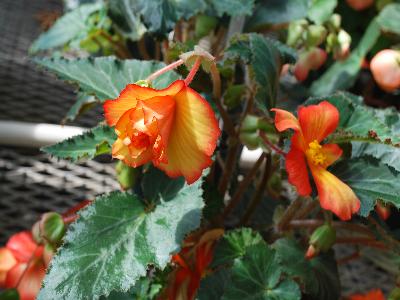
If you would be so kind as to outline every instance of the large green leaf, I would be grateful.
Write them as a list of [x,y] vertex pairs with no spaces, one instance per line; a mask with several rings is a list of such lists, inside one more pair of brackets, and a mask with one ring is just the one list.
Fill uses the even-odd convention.
[[281,68],[285,63],[294,63],[296,59],[296,55],[294,50],[274,40],[265,37],[261,35],[252,33],[240,35],[234,38],[225,53],[227,61],[239,59],[250,66],[250,74],[257,88],[256,95],[256,104],[261,110],[265,111],[275,106],[276,97],[278,88]]
[[57,144],[42,148],[41,150],[49,154],[58,158],[67,159],[74,161],[84,158],[90,159],[101,154],[109,153],[111,149],[111,145],[113,144],[117,137],[114,131],[114,129],[107,126],[98,126],[80,135],[72,137]]
[[44,281],[44,286],[38,296],[38,300],[51,299],[97,299],[103,295],[107,295],[112,291],[126,291],[135,285],[138,279],[146,274],[146,268],[151,264],[162,270],[170,260],[171,254],[178,252],[185,235],[199,226],[203,204],[201,187],[201,180],[189,186],[185,185],[172,201],[164,202],[157,206],[153,211],[149,212],[137,196],[129,193],[114,192],[96,199],[92,205],[80,212],[80,216],[76,222],[72,224],[65,238],[64,244],[53,259],[50,269]]
[[232,268],[231,281],[226,287],[222,299],[227,300],[245,299],[264,300],[294,300],[301,299],[301,293],[299,287],[294,281],[287,279],[281,279],[282,273],[282,269],[277,258],[275,250],[270,249],[265,243],[260,243],[248,248],[245,255],[241,258],[236,259]]
[[385,202],[391,203],[398,208],[400,208],[400,178],[399,173],[375,159],[361,158],[355,158],[353,159],[345,160],[341,161],[332,168],[332,172],[339,178],[350,186],[359,198],[361,202],[361,206],[359,214],[363,216],[368,216],[369,212],[373,209],[377,199],[381,199]]
[[254,8],[254,0],[212,0],[213,5],[218,15],[221,16],[225,14],[231,16],[250,15],[252,12]]
[[345,90],[353,85],[361,68],[362,61],[370,49],[374,46],[380,35],[379,25],[375,18],[373,19],[364,34],[361,40],[357,46],[346,60],[336,62],[317,80],[312,83],[310,90],[311,94],[319,96],[329,94],[339,90]]
[[67,43],[73,39],[77,36],[83,31],[87,30],[87,20],[89,16],[95,12],[101,10],[104,4],[98,3],[93,4],[85,4],[80,6],[72,11],[67,13],[55,22],[55,24],[46,32],[42,34],[35,40],[30,49],[31,52],[34,53],[39,51],[61,46]]
[[[35,62],[53,72],[57,74],[60,78],[71,82],[77,84],[82,91],[90,95],[94,95],[100,100],[113,99],[119,96],[121,90],[125,88],[127,84],[136,82],[145,78],[157,70],[165,66],[163,63],[154,61],[142,61],[133,59],[129,60],[120,60],[114,57],[95,57],[97,58],[74,59],[55,58],[51,59],[47,58],[36,58]],[[171,71],[161,75],[153,82],[154,88],[165,88],[173,81],[179,78],[175,72]]]
[[225,289],[230,283],[231,269],[222,268],[217,270],[210,275],[205,277],[201,282],[197,295],[197,300],[217,300],[222,298]]
[[142,22],[139,13],[133,9],[134,7],[133,3],[137,0],[114,0],[109,2],[109,12],[112,19],[117,28],[124,36],[129,38],[134,41],[139,40],[143,36],[147,29]]
[[383,31],[395,33],[399,35],[400,35],[400,3],[393,3],[384,7],[384,8],[381,12],[378,17],[378,22],[380,26]]
[[331,16],[333,12],[337,5],[337,0],[312,0],[312,3],[310,8],[308,12],[308,18],[317,24],[321,24],[328,20]]
[[283,272],[293,279],[301,283],[304,291],[310,299],[317,300],[321,299],[328,300],[337,300],[340,296],[340,282],[336,262],[332,253],[321,255],[311,260],[306,260],[304,257],[305,249],[301,249],[295,240],[284,238],[276,241],[271,247],[276,250],[277,256],[281,262]]
[[221,265],[228,264],[232,263],[236,258],[241,257],[245,254],[248,247],[264,242],[261,236],[256,232],[249,228],[243,228],[231,231],[225,234],[221,240],[217,244],[212,265],[216,267]]
[[373,144],[357,142],[352,142],[352,157],[371,156],[378,159],[382,163],[393,168],[400,173],[400,147],[393,147],[392,145],[380,144]]
[[189,1],[169,0],[154,0],[150,1],[146,0],[136,0],[129,3],[132,11],[140,15],[148,30],[152,32],[167,33],[174,28],[176,22],[182,18],[188,19],[198,13],[203,11],[208,7],[204,0]]
[[269,25],[273,24],[277,24],[286,23],[295,20],[301,19],[307,16],[307,12],[310,4],[310,0],[261,0],[256,6],[254,10],[254,14],[249,19],[245,27],[250,31],[263,28]]

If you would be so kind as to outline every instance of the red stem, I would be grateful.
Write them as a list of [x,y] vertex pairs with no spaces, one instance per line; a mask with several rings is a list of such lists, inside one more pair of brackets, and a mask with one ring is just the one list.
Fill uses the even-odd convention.
[[192,68],[186,78],[185,81],[186,86],[190,85],[199,68],[201,64],[201,59],[202,58],[198,57],[195,62]]
[[157,71],[147,77],[146,80],[147,81],[151,82],[152,81],[161,75],[167,72],[176,68],[184,63],[185,62],[181,59],[179,59],[179,60],[172,63]]
[[270,142],[268,138],[265,134],[264,132],[260,132],[259,135],[263,140],[265,144],[266,144],[273,150],[277,153],[283,156],[284,156],[288,155],[282,150],[276,146],[271,142]]

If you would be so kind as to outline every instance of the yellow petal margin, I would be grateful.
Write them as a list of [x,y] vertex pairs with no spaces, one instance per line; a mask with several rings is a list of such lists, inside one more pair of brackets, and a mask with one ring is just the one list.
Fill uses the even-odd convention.
[[167,149],[168,164],[162,163],[157,167],[163,170],[171,177],[184,176],[186,180],[189,184],[195,182],[201,175],[203,170],[212,164],[211,156],[216,148],[218,138],[221,134],[215,114],[207,101],[195,91],[189,87],[184,87],[174,98],[176,102],[174,123],[172,126]]

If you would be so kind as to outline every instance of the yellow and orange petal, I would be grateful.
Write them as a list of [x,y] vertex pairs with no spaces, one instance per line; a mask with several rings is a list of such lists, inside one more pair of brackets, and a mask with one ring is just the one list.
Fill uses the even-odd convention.
[[321,207],[334,213],[342,220],[347,220],[351,219],[352,214],[356,213],[360,208],[360,201],[351,188],[323,167],[310,164],[310,168],[318,193]]
[[291,113],[285,110],[279,109],[273,108],[275,109],[271,109],[271,111],[275,112],[275,125],[278,131],[280,132],[284,131],[288,129],[292,129],[296,131],[300,131],[301,130],[300,125],[297,118]]
[[309,179],[308,171],[305,156],[303,152],[294,147],[293,146],[286,156],[286,168],[288,175],[288,182],[295,186],[299,195],[303,196],[307,196],[311,194],[312,190]]
[[202,175],[202,170],[210,166],[212,162],[211,157],[216,147],[218,138],[221,132],[219,128],[217,120],[211,107],[206,100],[195,91],[189,87],[185,86],[174,98],[176,102],[174,125],[172,125],[167,148],[168,163],[161,163],[158,167],[164,171],[171,177],[184,176],[186,180],[189,184],[194,182]]
[[0,287],[3,287],[5,282],[7,273],[10,269],[14,267],[17,262],[17,261],[13,254],[10,250],[5,247],[1,248],[0,249]]
[[339,123],[339,112],[335,106],[326,101],[322,101],[317,105],[310,105],[306,107],[300,107],[298,113],[300,126],[302,131],[305,142],[307,144],[315,140],[317,140],[319,143],[329,135],[335,131]]

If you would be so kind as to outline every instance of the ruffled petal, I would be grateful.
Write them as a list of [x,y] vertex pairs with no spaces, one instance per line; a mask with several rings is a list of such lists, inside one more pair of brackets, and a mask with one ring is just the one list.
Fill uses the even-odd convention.
[[285,110],[275,108],[270,110],[276,112],[275,117],[275,125],[278,131],[280,132],[284,131],[288,129],[292,129],[296,131],[300,131],[301,130],[299,122],[295,116],[291,113]]
[[175,113],[175,119],[171,129],[167,150],[168,164],[162,163],[157,167],[163,170],[171,177],[184,176],[186,180],[189,184],[194,182],[202,175],[202,170],[211,165],[212,161],[210,157],[213,153],[216,147],[218,138],[220,135],[220,130],[214,113],[208,102],[200,96],[197,92],[187,86],[178,93],[174,98],[176,102]]
[[351,219],[352,214],[356,213],[360,208],[360,202],[359,200],[351,188],[331,173],[322,167],[317,166],[310,164],[310,169],[318,191],[321,207],[334,213],[342,220],[347,220]]
[[131,152],[137,149],[133,148],[131,149],[126,145],[125,145],[122,139],[117,139],[114,143],[112,147],[112,155],[113,157],[123,161],[126,165],[133,167],[137,167],[142,165],[148,162],[150,162],[153,156],[151,149],[147,149],[139,153],[133,153]]
[[286,168],[288,175],[288,180],[291,184],[295,186],[299,195],[303,196],[307,196],[311,194],[312,190],[310,183],[309,178],[305,157],[303,152],[294,147],[293,146],[286,156]]
[[120,117],[128,110],[136,107],[137,100],[144,100],[155,97],[160,96],[164,96],[168,95],[173,96],[177,94],[185,85],[183,80],[177,80],[168,87],[161,90],[157,90],[152,88],[144,87],[134,84],[127,85],[125,89],[121,92],[119,97],[114,100],[106,100],[103,106],[105,114],[105,118],[109,126],[113,126],[117,123]]
[[5,247],[1,248],[0,249],[0,287],[3,287],[4,285],[7,273],[10,269],[14,267],[17,262],[17,261],[13,254],[10,250]]
[[[35,261],[28,266],[28,263],[20,263],[15,266],[8,272],[5,285],[8,288],[14,288],[18,283],[18,287],[17,289],[21,300],[35,300],[38,293],[41,287],[42,281],[45,275],[45,269],[44,265],[42,261]],[[24,277],[20,280],[21,275]]]
[[323,144],[322,147],[321,151],[322,153],[325,157],[325,161],[323,165],[325,168],[331,165],[340,158],[343,152],[341,148],[336,144]]
[[320,142],[330,134],[335,131],[338,125],[339,121],[339,113],[336,107],[328,102],[324,101],[316,105],[312,105],[305,107],[300,107],[298,114],[300,126],[306,143],[309,143],[315,140]]
[[[15,258],[20,262],[25,262],[29,261],[32,255],[39,250],[37,246],[32,237],[32,234],[28,231],[24,231],[13,235],[7,242],[6,247],[11,250]],[[41,255],[38,252],[37,255]]]

